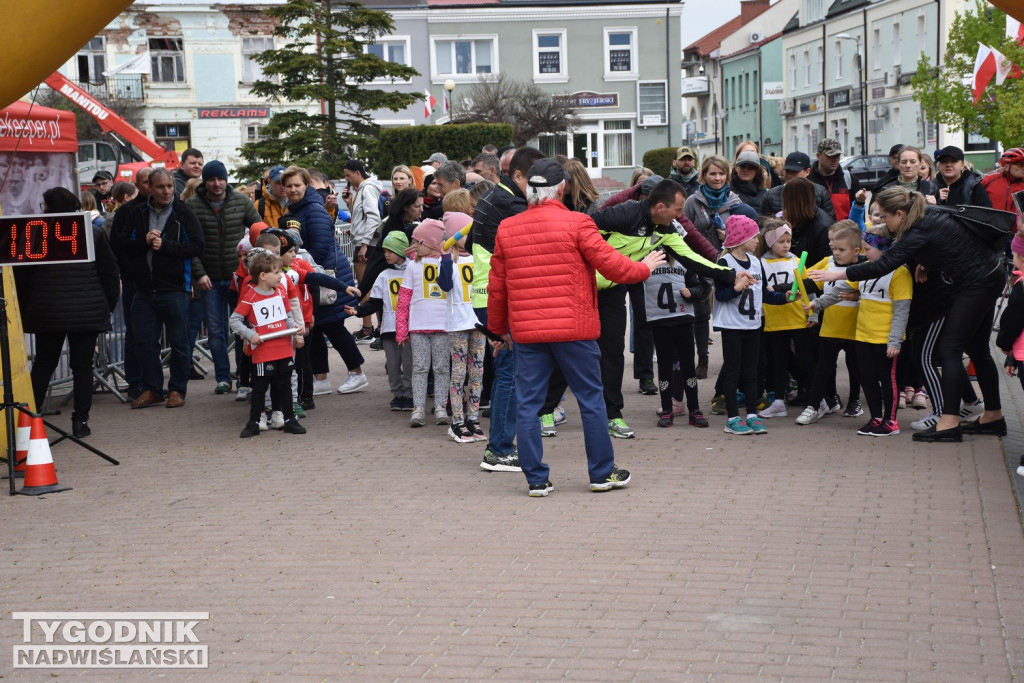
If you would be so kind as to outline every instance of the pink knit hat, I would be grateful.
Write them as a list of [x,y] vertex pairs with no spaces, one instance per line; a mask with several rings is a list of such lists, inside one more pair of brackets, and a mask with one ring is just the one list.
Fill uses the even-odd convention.
[[419,241],[434,252],[440,253],[444,237],[444,225],[441,221],[434,219],[426,219],[419,224],[413,231],[412,236],[412,241]]
[[1011,249],[1012,253],[1017,254],[1024,255],[1024,236],[1018,234],[1013,237],[1011,244]]
[[467,214],[460,212],[445,212],[442,218],[444,229],[444,240],[448,239],[473,222],[472,218]]
[[723,247],[727,249],[741,245],[759,234],[758,224],[753,220],[743,215],[732,215],[726,221],[726,236]]

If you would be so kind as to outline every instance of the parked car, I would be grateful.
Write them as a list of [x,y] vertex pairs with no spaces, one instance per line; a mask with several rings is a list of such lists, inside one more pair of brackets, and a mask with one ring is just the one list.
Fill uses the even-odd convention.
[[861,185],[869,188],[892,168],[887,155],[867,155],[865,156],[853,156],[844,158],[840,163],[841,168],[850,172],[851,176],[859,181]]

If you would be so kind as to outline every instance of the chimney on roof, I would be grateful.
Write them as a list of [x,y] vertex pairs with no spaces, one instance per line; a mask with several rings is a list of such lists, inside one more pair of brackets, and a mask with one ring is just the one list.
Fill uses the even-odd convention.
[[741,0],[741,19],[744,24],[752,20],[770,6],[771,0]]

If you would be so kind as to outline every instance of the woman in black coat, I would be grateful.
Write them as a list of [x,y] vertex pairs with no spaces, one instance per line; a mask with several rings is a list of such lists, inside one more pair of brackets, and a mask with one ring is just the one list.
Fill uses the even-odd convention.
[[815,263],[831,255],[828,233],[834,221],[825,211],[818,207],[816,202],[815,185],[805,178],[793,178],[782,187],[782,216],[792,228],[792,253],[799,255],[803,250],[808,252],[807,264]]
[[[87,225],[83,227],[93,231],[95,261],[85,263],[31,266],[16,269],[15,274],[24,331],[35,334],[35,354],[30,374],[37,411],[45,399],[49,382],[58,365],[65,339],[69,350],[69,363],[73,378],[74,411],[72,415],[72,434],[79,439],[91,434],[88,423],[92,400],[94,359],[98,333],[111,330],[111,314],[118,302],[120,293],[119,271],[115,257],[103,229]],[[44,213],[73,213],[81,210],[80,200],[66,188],[58,187],[44,191]]]

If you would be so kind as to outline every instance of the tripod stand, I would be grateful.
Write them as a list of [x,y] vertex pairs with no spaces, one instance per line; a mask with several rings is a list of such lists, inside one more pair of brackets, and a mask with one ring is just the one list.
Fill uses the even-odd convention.
[[[13,385],[8,330],[7,303],[2,275],[0,278],[0,370],[3,382],[3,398],[0,408],[4,413],[7,433],[7,461],[10,491],[11,496],[21,493],[15,489],[16,441],[16,412],[20,411],[32,417],[37,417],[25,405],[14,402]],[[44,420],[46,426],[62,435],[52,445],[64,440],[69,439],[114,465],[119,465],[119,461]]]

